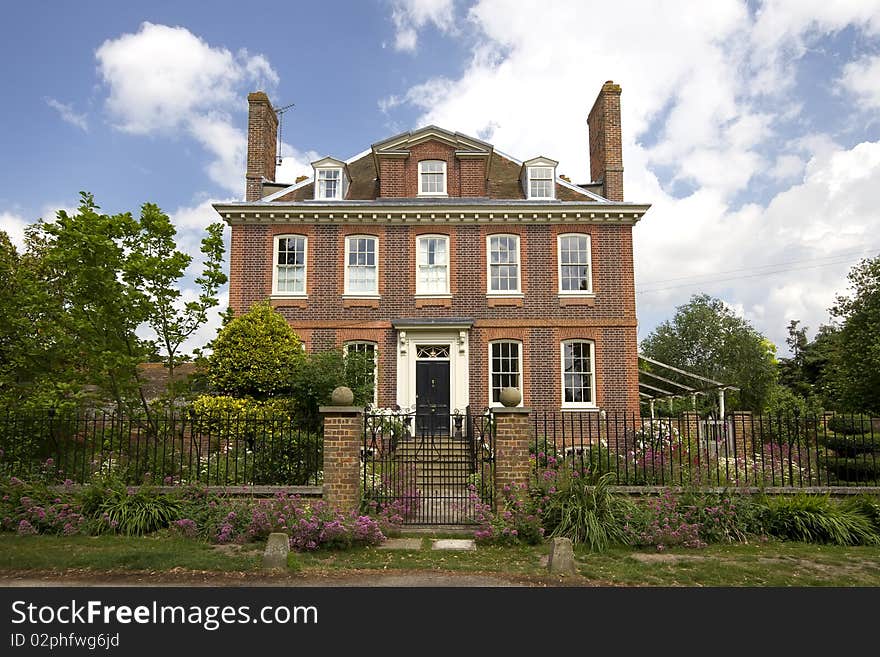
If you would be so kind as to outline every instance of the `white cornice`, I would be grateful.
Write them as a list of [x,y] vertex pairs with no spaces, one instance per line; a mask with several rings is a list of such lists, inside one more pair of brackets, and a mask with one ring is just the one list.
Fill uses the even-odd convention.
[[589,204],[567,203],[548,205],[516,205],[500,202],[496,204],[461,206],[437,205],[398,205],[304,204],[288,204],[278,203],[267,205],[239,203],[217,203],[212,206],[229,225],[303,224],[355,224],[429,225],[446,224],[539,224],[580,223],[633,225],[639,221],[650,206],[631,204]]

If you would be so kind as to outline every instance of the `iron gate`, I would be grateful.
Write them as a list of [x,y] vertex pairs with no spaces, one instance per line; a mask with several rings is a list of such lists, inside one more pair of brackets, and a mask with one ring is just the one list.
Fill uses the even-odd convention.
[[494,488],[494,447],[493,424],[488,413],[473,416],[467,409],[463,414],[456,409],[452,413],[368,410],[365,415],[364,437],[361,455],[361,473],[364,499],[375,504],[381,509],[390,508],[400,514],[405,524],[434,525],[454,525],[476,523],[482,505],[491,505]]

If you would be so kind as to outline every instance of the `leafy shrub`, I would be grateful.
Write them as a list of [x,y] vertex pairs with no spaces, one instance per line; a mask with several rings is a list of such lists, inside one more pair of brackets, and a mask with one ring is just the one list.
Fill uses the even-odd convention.
[[0,530],[17,532],[21,535],[40,534],[71,535],[88,532],[87,518],[83,515],[81,505],[76,499],[69,486],[61,491],[51,490],[43,482],[27,483],[15,477],[0,480]]
[[244,538],[248,540],[263,540],[272,532],[282,532],[289,535],[291,548],[302,551],[308,551],[320,548],[345,549],[354,546],[378,545],[386,539],[376,520],[368,516],[355,513],[347,514],[332,508],[322,500],[309,500],[281,492],[267,500],[257,500],[251,508],[250,519]]
[[525,485],[514,484],[502,486],[502,510],[497,514],[492,511],[491,506],[481,501],[475,486],[470,486],[470,501],[476,510],[475,517],[480,526],[475,532],[474,537],[479,543],[500,545],[537,544],[544,539],[544,530],[541,523],[540,513],[529,496]]
[[100,520],[105,523],[108,529],[129,536],[139,536],[166,528],[179,517],[180,502],[170,496],[156,493],[147,488],[140,489],[114,490],[99,506]]
[[863,515],[869,519],[876,532],[880,535],[880,499],[865,495],[859,495],[844,501],[842,505],[847,511],[859,513]]
[[627,543],[644,546],[652,546],[659,550],[677,546],[696,548],[704,547],[706,543],[701,539],[699,522],[679,507],[677,497],[668,489],[660,496],[647,499],[644,503],[629,511],[625,516],[624,535]]
[[880,456],[868,455],[864,454],[857,458],[835,457],[823,457],[820,462],[826,469],[829,475],[840,481],[853,482],[880,481]]
[[860,435],[870,432],[872,428],[871,418],[864,415],[857,415],[835,414],[827,423],[828,429],[836,433],[847,435]]
[[213,351],[208,358],[210,383],[220,392],[238,397],[250,397],[261,399],[275,396],[287,389],[289,373],[296,368],[304,358],[301,341],[282,316],[273,309],[267,301],[253,305],[248,312],[231,320],[219,332],[212,344]]
[[880,543],[880,536],[870,517],[857,507],[833,503],[827,496],[813,496],[801,494],[791,497],[779,497],[769,499],[764,514],[764,522],[769,534],[780,539],[818,543],[827,543],[841,545],[875,545]]
[[859,435],[852,434],[850,435],[831,435],[820,438],[820,443],[840,456],[852,457],[863,454],[870,454],[874,452],[880,452],[880,435],[869,435],[865,434]]
[[610,544],[627,542],[628,536],[624,528],[626,516],[633,513],[635,507],[629,499],[613,493],[610,488],[615,478],[611,473],[603,474],[592,487],[574,470],[562,469],[561,473],[568,473],[557,479],[557,490],[546,498],[543,510],[543,523],[549,537],[569,537],[573,543],[586,545],[593,551],[604,551]]

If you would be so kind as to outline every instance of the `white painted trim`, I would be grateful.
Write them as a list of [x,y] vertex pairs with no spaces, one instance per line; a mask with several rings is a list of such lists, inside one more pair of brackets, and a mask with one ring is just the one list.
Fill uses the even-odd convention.
[[[561,408],[564,410],[585,410],[597,408],[596,399],[596,379],[595,375],[596,365],[596,356],[595,341],[586,339],[574,338],[564,340],[560,342],[560,390]],[[592,401],[588,403],[584,402],[565,402],[565,345],[578,342],[590,344],[591,390],[591,395]]]
[[[485,252],[486,266],[486,290],[487,296],[495,297],[500,296],[505,297],[522,296],[521,291],[522,268],[521,259],[521,244],[520,235],[513,233],[491,233],[486,236]],[[512,290],[491,290],[491,240],[498,237],[513,237],[516,241],[517,287]]]
[[[538,164],[536,165],[524,165],[525,171],[525,176],[524,180],[525,186],[525,195],[528,200],[554,200],[556,197],[555,193],[556,167],[548,164]],[[550,179],[544,178],[540,180],[549,180],[550,196],[532,196],[531,189],[532,170],[535,168],[547,168],[551,169]]]
[[[344,260],[343,264],[344,274],[344,297],[353,298],[379,298],[379,278],[380,274],[379,267],[379,240],[378,236],[367,234],[353,234],[344,236]],[[349,288],[349,266],[350,244],[350,239],[372,239],[374,242],[374,254],[376,275],[375,280],[375,291],[371,292],[351,292]]]
[[229,225],[256,224],[385,224],[426,225],[449,224],[490,224],[494,226],[505,224],[590,224],[635,225],[651,206],[626,203],[602,205],[586,202],[569,202],[505,201],[494,204],[466,205],[434,204],[431,197],[422,197],[423,204],[388,204],[371,201],[344,201],[335,203],[315,201],[286,201],[277,203],[245,202],[219,203],[211,205]]
[[523,365],[524,359],[523,348],[523,341],[515,339],[499,339],[488,342],[488,361],[487,365],[488,383],[488,398],[490,407],[500,407],[504,405],[499,402],[492,401],[492,377],[493,373],[492,357],[492,348],[494,344],[505,343],[513,343],[518,345],[518,350],[519,364],[518,368],[519,386],[518,388],[520,393],[521,399],[517,407],[522,407],[524,404]]
[[[273,236],[272,280],[272,289],[271,298],[287,299],[306,298],[308,291],[308,236],[301,234],[291,233],[289,234],[282,234]],[[299,292],[278,291],[278,247],[280,239],[292,237],[301,238],[303,241],[303,290]]]
[[[593,276],[592,255],[592,242],[591,235],[587,233],[568,232],[557,235],[557,274],[558,290],[557,294],[562,297],[595,297],[593,290],[592,280]],[[561,241],[564,237],[582,236],[587,238],[588,272],[588,280],[589,286],[587,290],[562,290],[562,283]]]
[[[426,159],[418,161],[418,185],[417,196],[428,197],[448,196],[448,187],[447,164],[446,160],[430,159]],[[422,191],[422,185],[423,165],[428,162],[439,162],[442,166],[442,171],[443,189],[439,192],[426,192]],[[430,174],[436,174],[436,172],[426,172]]]
[[[452,255],[450,251],[450,238],[448,234],[421,234],[416,236],[415,251],[415,275],[416,297],[429,298],[451,298],[451,267]],[[446,288],[445,292],[438,292],[434,293],[430,292],[420,291],[419,275],[420,267],[420,241],[428,238],[440,238],[446,241]]]
[[420,329],[408,326],[398,329],[397,348],[397,404],[402,407],[414,408],[416,401],[416,370],[417,354],[416,345],[428,344],[449,346],[450,378],[450,412],[456,409],[463,411],[469,404],[469,330],[461,328],[436,327]]
[[565,180],[561,178],[557,174],[557,184],[586,196],[600,203],[613,203],[610,200],[597,194]]

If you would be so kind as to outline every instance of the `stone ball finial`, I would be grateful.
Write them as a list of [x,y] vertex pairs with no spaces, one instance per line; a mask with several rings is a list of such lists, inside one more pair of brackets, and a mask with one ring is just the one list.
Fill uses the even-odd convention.
[[506,387],[500,391],[500,400],[503,406],[508,407],[515,407],[522,401],[522,396],[518,388]]
[[351,389],[345,386],[339,386],[332,391],[331,396],[331,404],[335,406],[352,406],[354,401],[354,395]]

